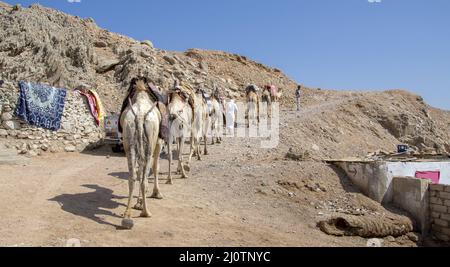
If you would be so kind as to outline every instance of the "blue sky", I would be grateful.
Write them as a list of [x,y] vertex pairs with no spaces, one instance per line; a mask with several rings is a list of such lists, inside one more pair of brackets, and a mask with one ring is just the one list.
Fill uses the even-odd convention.
[[371,3],[367,0],[160,0],[83,0],[79,3],[71,3],[67,0],[18,1],[6,0],[10,4],[21,3],[24,7],[35,2],[83,17],[93,17],[100,27],[141,40],[150,38],[158,48],[181,51],[191,48],[222,50],[245,55],[267,65],[280,68],[293,79],[308,86],[333,89],[367,90],[406,89],[421,95],[432,105],[450,110],[450,15],[450,0],[383,0],[379,3]]

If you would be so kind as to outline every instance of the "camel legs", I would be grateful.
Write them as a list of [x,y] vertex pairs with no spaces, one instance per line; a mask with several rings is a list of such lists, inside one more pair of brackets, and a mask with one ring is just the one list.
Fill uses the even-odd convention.
[[193,156],[195,152],[195,146],[194,141],[195,143],[195,139],[192,132],[192,135],[190,139],[190,152],[188,160],[188,165],[189,167]]
[[179,138],[179,157],[179,166],[181,173],[181,178],[183,179],[188,178],[186,171],[183,165],[183,154],[184,142],[184,138]]
[[[146,218],[151,217],[151,214],[148,209],[147,203],[147,199],[146,195],[148,186],[148,179],[144,172],[143,171],[141,178],[140,188],[142,197],[142,211],[140,216]],[[150,165],[147,161],[145,168],[146,169],[150,167],[147,165]]]
[[220,144],[220,142],[218,132],[218,128],[215,124],[215,126],[213,126],[212,131],[212,144],[210,145]]
[[168,145],[167,143],[168,149],[168,157],[169,165],[168,170],[169,174],[168,175],[168,179],[167,184],[173,185],[172,170],[171,172],[172,162],[173,158],[171,144],[172,146],[172,140],[169,140]]
[[197,160],[200,161],[202,160],[201,155],[201,153],[200,148],[201,150],[200,138],[196,138],[195,143],[197,154]]
[[159,185],[159,157],[161,150],[161,144],[159,141],[156,145],[155,150],[153,162],[153,170],[155,178],[154,182],[154,186],[153,193],[151,197],[157,199],[161,199],[163,198],[160,192]]
[[204,138],[204,155],[209,155],[207,148],[207,133],[205,133]]
[[131,149],[126,147],[126,151],[130,151],[129,155],[128,164],[129,170],[131,175],[129,178],[129,194],[128,199],[127,208],[124,214],[124,218],[128,219],[131,218],[131,204],[133,197],[135,184],[137,179],[137,175],[135,165],[136,167],[136,153],[134,149],[135,148]]
[[215,139],[217,144],[221,144],[222,142],[222,140],[219,133],[219,128],[220,126],[218,122],[215,127]]
[[[135,211],[136,210],[142,211],[142,201],[141,190],[138,190],[138,197],[136,205],[134,207]],[[140,185],[140,181],[137,181],[139,185]]]
[[246,114],[246,118],[247,128],[251,127],[250,126],[250,110],[248,106],[247,105]]
[[188,166],[190,166],[191,161],[193,156],[196,156],[199,161],[201,160],[200,146],[200,142],[199,138],[195,137],[191,137],[191,144],[190,148],[191,152],[190,153]]
[[182,162],[181,157],[182,159],[182,155],[183,147],[182,149],[181,144],[183,144],[184,137],[180,137],[182,138],[177,138],[176,141],[178,156],[178,163],[177,174],[181,174],[182,172]]

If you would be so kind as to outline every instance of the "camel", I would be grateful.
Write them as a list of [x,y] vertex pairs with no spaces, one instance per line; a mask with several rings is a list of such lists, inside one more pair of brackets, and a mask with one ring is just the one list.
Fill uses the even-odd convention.
[[168,93],[168,106],[170,122],[171,137],[168,142],[168,148],[169,170],[169,174],[167,184],[173,184],[172,173],[171,169],[172,161],[172,150],[171,146],[174,140],[175,140],[177,147],[178,157],[178,173],[182,172],[181,173],[181,178],[188,178],[183,162],[183,150],[186,138],[191,130],[192,124],[193,115],[193,111],[189,103],[189,95],[184,93],[179,89],[177,84],[175,84],[174,89]]
[[[151,197],[158,199],[162,198],[159,187],[159,158],[163,141],[159,137],[160,123],[162,118],[160,112],[156,107],[157,103],[150,98],[147,80],[146,78],[135,78],[131,81],[130,92],[134,90],[134,93],[129,95],[127,100],[129,104],[121,115],[120,122],[123,129],[123,136],[124,148],[126,153],[130,175],[129,180],[129,194],[127,207],[124,215],[124,219],[123,223],[131,218],[131,205],[136,181],[140,182],[140,188],[138,202],[134,208],[142,210],[140,216],[146,218],[151,216],[148,207],[146,197],[148,186],[148,176],[152,168],[155,179],[153,193]],[[153,162],[151,161],[153,155]]]
[[213,94],[211,97],[211,107],[209,111],[209,115],[211,120],[212,142],[212,145],[216,144],[221,144],[222,140],[221,136],[220,135],[220,126],[221,128],[220,122],[224,115],[223,109],[221,106],[220,102],[221,102],[220,98],[217,94]]
[[269,117],[270,119],[272,116],[272,112],[273,104],[279,102],[282,96],[282,89],[278,89],[277,87],[272,85],[267,85],[269,86],[265,86],[262,95],[261,100],[262,98],[262,102],[267,103],[267,109]]
[[[223,125],[219,125],[219,127],[226,127],[226,101],[225,99],[219,90],[216,85],[214,85],[215,89],[215,90],[212,97],[213,98],[217,101],[219,105],[220,111],[222,118]],[[220,119],[219,117],[219,121],[220,123]]]
[[207,106],[206,102],[203,97],[203,93],[201,90],[197,90],[194,96],[195,100],[194,117],[194,121],[191,130],[191,150],[189,158],[189,167],[193,156],[195,155],[200,162],[202,160],[200,150],[201,145],[200,142],[201,138],[203,137],[205,141],[204,148],[204,154],[208,156],[207,144],[206,140],[209,126],[208,125],[208,117]]
[[272,85],[271,86],[267,86],[267,90],[269,91],[271,99],[271,102],[274,103],[279,102],[283,94],[283,90],[280,88],[275,87],[277,86]]
[[272,98],[270,92],[268,90],[264,90],[262,94],[261,99],[262,103],[266,103],[267,105],[267,110],[269,118],[273,117],[272,116]]
[[257,125],[260,121],[260,117],[259,104],[260,102],[259,97],[255,89],[257,87],[253,85],[252,85],[248,87],[247,87],[246,91],[247,109],[247,113],[246,111],[247,117],[248,127],[250,127],[250,124]]

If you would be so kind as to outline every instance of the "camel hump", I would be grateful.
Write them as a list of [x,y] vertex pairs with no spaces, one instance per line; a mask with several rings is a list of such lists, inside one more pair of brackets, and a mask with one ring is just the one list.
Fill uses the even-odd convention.
[[147,88],[143,80],[138,80],[135,85],[135,89],[141,91],[146,91],[147,89]]

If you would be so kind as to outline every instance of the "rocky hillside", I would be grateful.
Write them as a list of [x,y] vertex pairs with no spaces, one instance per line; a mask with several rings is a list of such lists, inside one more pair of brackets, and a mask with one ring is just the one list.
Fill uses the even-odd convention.
[[163,91],[173,84],[172,75],[195,87],[202,86],[209,90],[215,82],[228,96],[239,98],[244,97],[244,87],[251,82],[260,85],[271,83],[283,89],[282,107],[281,144],[279,149],[282,153],[294,147],[298,154],[314,158],[325,158],[361,155],[379,149],[393,151],[396,144],[406,143],[425,151],[450,152],[449,129],[450,123],[450,113],[427,106],[421,97],[402,91],[373,92],[369,93],[313,89],[305,88],[302,103],[307,110],[301,113],[288,112],[294,107],[293,93],[297,84],[279,70],[262,65],[243,56],[217,51],[207,51],[192,49],[185,52],[171,52],[155,48],[150,40],[140,41],[106,31],[98,27],[93,19],[85,19],[73,16],[35,4],[27,8],[0,3],[0,79],[6,81],[4,90],[8,90],[14,94],[17,90],[16,83],[20,80],[40,82],[71,89],[83,84],[97,90],[109,112],[117,112],[132,76],[143,75],[150,77]]
[[282,117],[280,145],[278,150],[283,153],[291,149],[294,156],[306,159],[325,159],[358,156],[365,156],[369,153],[378,151],[395,152],[397,144],[410,144],[417,152],[430,153],[448,153],[450,149],[449,135],[450,119],[449,112],[429,107],[419,96],[401,90],[393,91],[364,93],[356,92],[340,92],[317,90],[308,90],[304,105],[305,111],[300,113],[286,112]]
[[249,60],[244,57],[220,52],[211,52],[192,49],[184,53],[170,52],[154,48],[151,41],[138,41],[106,31],[98,27],[92,19],[83,19],[65,14],[36,4],[28,8],[14,7],[1,3],[0,10],[0,77],[9,81],[27,80],[42,82],[71,89],[83,84],[89,85],[100,93],[109,111],[116,111],[132,77],[141,74],[152,78],[163,90],[173,84],[172,75],[194,86],[202,85],[209,90],[214,82],[230,96],[240,97],[244,86],[251,82],[264,84],[270,81],[284,88],[295,88],[295,84],[280,72]]

